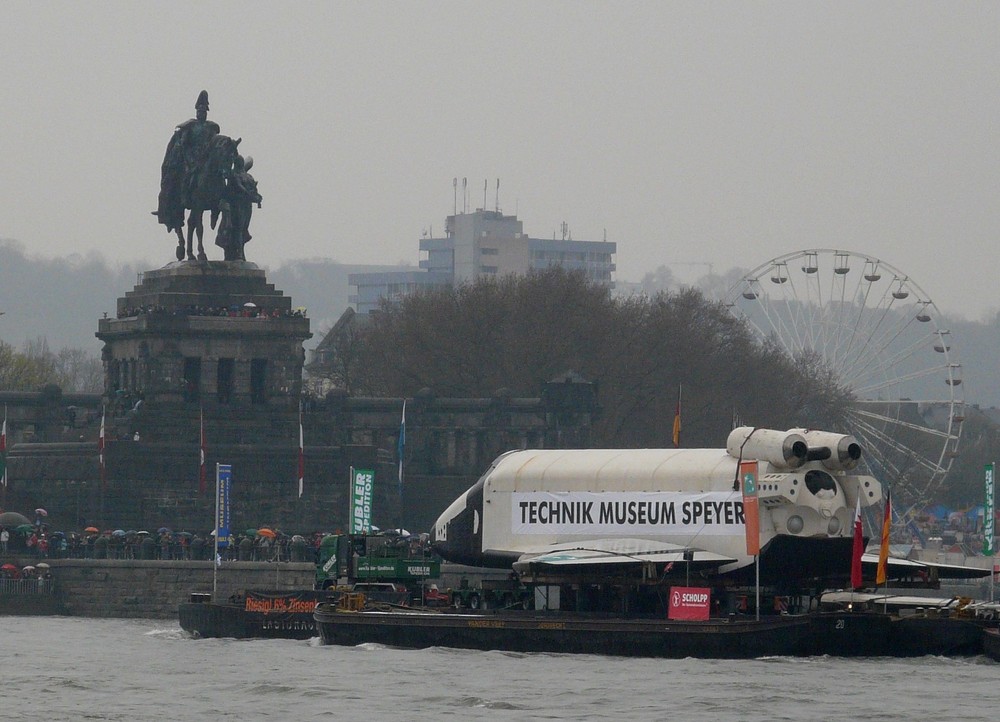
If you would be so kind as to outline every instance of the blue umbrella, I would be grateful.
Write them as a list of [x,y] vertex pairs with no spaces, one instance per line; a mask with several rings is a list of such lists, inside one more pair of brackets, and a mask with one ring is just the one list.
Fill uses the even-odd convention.
[[112,535],[117,537],[121,536],[125,536],[126,532],[123,530],[119,529],[112,531]]

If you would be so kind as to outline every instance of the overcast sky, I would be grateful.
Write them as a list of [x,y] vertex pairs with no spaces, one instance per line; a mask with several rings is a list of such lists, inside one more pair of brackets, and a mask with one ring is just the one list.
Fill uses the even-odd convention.
[[[996,310],[1000,244],[1000,143],[1000,4],[993,2],[435,2],[354,3],[18,2],[5,4],[0,35],[0,238],[13,238],[44,257],[101,251],[110,260],[143,260],[156,267],[172,260],[174,240],[153,217],[164,149],[176,124],[192,117],[199,90],[209,90],[211,118],[251,156],[264,203],[254,216],[248,258],[271,268],[290,258],[326,257],[347,263],[418,263],[421,232],[440,234],[454,205],[452,178],[469,178],[469,209],[483,206],[483,181],[488,179],[487,207],[498,205],[521,218],[531,237],[551,237],[565,220],[574,239],[616,241],[619,280],[636,280],[660,264],[712,264],[716,273],[808,248],[840,248],[879,257],[912,277],[944,311],[974,319]],[[708,266],[678,265],[674,271],[692,279]]]

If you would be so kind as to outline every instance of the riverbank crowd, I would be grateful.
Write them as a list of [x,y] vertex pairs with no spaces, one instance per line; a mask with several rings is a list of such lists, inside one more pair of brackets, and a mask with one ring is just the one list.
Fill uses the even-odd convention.
[[[12,529],[0,528],[0,540],[6,534],[7,538],[0,553],[5,556],[25,557],[38,560],[63,558],[100,559],[213,560],[216,550],[212,533],[180,531],[162,527],[155,531],[87,528],[81,531],[49,531],[44,524],[20,525]],[[307,535],[289,534],[266,527],[235,533],[230,544],[217,550],[219,561],[316,562],[319,546],[326,533],[314,532]]]

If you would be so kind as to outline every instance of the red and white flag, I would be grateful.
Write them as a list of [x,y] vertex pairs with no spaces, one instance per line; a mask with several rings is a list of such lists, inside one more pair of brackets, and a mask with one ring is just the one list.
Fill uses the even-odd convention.
[[298,496],[300,499],[304,491],[304,449],[303,436],[302,413],[301,402],[299,408],[299,438],[298,461]]
[[106,477],[105,448],[105,407],[102,407],[102,413],[98,443],[99,461],[102,489],[105,485]]
[[199,479],[199,495],[204,495],[206,488],[206,448],[204,427],[203,418],[203,411],[201,408],[199,413],[200,419],[200,444],[199,448],[200,454]]
[[4,417],[0,431],[0,481],[3,487],[7,488],[7,470],[6,466],[7,450],[7,408],[5,404],[5,410]]
[[851,585],[854,590],[863,586],[862,569],[862,557],[864,549],[864,544],[862,527],[860,494],[859,492],[855,513],[853,529],[853,541],[851,575]]

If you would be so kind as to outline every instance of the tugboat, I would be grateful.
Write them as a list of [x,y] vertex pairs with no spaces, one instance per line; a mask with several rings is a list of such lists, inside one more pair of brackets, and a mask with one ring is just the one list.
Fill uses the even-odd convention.
[[268,638],[308,639],[316,636],[313,613],[318,603],[327,596],[325,591],[303,590],[294,592],[248,591],[244,594],[234,596],[222,603],[212,603],[210,594],[193,593],[188,601],[179,605],[178,613],[180,626],[193,637]]
[[377,534],[373,535],[327,535],[321,543],[314,588],[290,591],[249,591],[235,595],[224,601],[213,601],[210,593],[191,593],[189,601],[179,604],[178,614],[181,627],[194,637],[266,638],[308,639],[318,635],[313,615],[318,604],[326,600],[331,593],[345,590],[364,591],[369,598],[398,606],[408,606],[413,600],[421,600],[424,579],[438,577],[441,563],[435,559],[412,556],[409,542],[397,535]]
[[971,656],[982,654],[984,650],[983,634],[993,615],[992,605],[962,597],[932,597],[886,593],[833,592],[822,595],[820,603],[821,614],[849,621],[861,617],[881,620],[877,636],[866,636],[862,638],[870,656],[910,657],[927,655],[948,656]]

